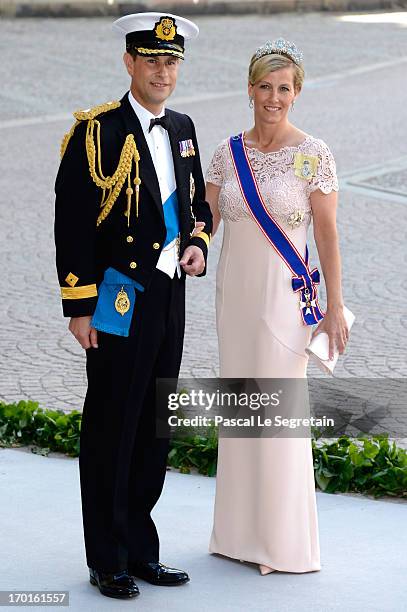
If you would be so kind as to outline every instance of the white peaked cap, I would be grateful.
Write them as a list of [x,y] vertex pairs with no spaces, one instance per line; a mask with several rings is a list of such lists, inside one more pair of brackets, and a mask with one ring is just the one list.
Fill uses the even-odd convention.
[[126,48],[128,52],[132,50],[142,55],[174,55],[183,59],[184,45],[184,40],[191,40],[197,37],[199,33],[199,29],[197,25],[188,19],[167,13],[149,12],[126,15],[115,21],[112,25],[113,30],[126,38]]

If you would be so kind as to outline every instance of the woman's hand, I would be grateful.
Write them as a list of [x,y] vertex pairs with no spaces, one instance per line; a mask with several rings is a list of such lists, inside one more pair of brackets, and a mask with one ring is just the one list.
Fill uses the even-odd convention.
[[337,307],[335,308],[328,309],[323,319],[312,335],[312,339],[321,332],[327,333],[329,340],[329,359],[332,360],[334,356],[335,346],[341,355],[343,354],[349,337],[349,330],[344,316],[342,307]]
[[202,231],[204,230],[205,224],[204,222],[196,222],[195,225],[193,232],[191,237],[193,237]]

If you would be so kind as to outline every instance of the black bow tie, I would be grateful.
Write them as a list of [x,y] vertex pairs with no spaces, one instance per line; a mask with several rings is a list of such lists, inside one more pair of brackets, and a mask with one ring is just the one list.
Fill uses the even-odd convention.
[[148,131],[151,132],[152,128],[156,125],[159,125],[168,131],[168,119],[169,119],[168,115],[164,115],[164,116],[157,118],[151,119],[150,124]]

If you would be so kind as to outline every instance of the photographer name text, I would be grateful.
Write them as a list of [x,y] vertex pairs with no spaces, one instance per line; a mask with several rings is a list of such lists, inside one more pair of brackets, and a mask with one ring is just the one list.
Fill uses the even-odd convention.
[[281,415],[277,415],[272,418],[265,418],[258,414],[254,414],[247,417],[226,418],[221,415],[217,415],[212,417],[208,416],[199,415],[189,418],[172,415],[168,418],[168,422],[171,427],[203,427],[214,426],[233,427],[286,427],[293,429],[300,427],[329,427],[334,426],[334,419],[326,417],[318,418],[313,416],[306,418],[288,418]]

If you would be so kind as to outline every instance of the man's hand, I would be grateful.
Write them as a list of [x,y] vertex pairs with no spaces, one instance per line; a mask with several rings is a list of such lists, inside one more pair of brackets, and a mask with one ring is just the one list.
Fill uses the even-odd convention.
[[205,261],[202,250],[198,247],[193,245],[186,248],[180,261],[180,264],[184,270],[188,275],[193,276],[200,274],[204,271],[205,267]]
[[98,348],[97,339],[97,330],[89,325],[92,317],[93,316],[83,316],[81,317],[71,317],[69,325],[69,329],[81,345],[83,349],[94,348]]

